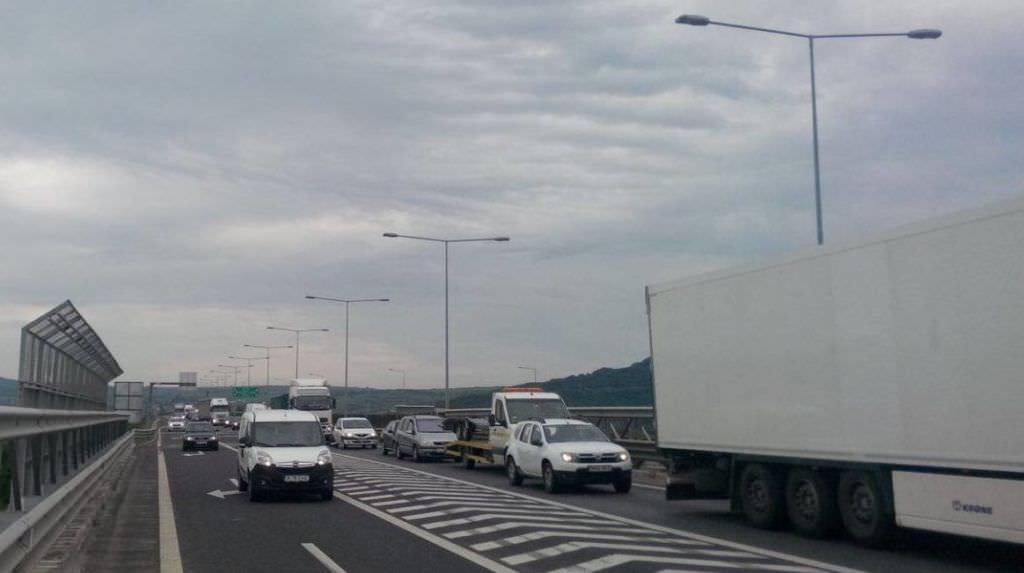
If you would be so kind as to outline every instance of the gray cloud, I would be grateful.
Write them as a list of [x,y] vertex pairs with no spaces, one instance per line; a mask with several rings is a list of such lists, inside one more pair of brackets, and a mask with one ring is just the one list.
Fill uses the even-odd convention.
[[[303,369],[341,379],[341,309],[302,300],[303,294],[392,297],[392,304],[353,308],[353,383],[396,386],[388,367],[407,368],[411,386],[437,386],[441,378],[442,258],[438,245],[380,238],[384,230],[435,236],[512,235],[512,243],[456,245],[451,251],[453,380],[457,385],[516,382],[519,364],[536,365],[544,378],[629,362],[646,355],[642,285],[810,247],[814,228],[806,45],[795,39],[671,23],[680,11],[704,13],[716,19],[813,32],[885,31],[937,26],[947,33],[935,43],[893,39],[821,42],[817,51],[827,240],[848,240],[889,227],[1015,195],[1021,186],[1022,60],[1016,57],[1016,4],[1009,2],[824,3],[800,0],[762,4],[647,0],[639,2],[347,2],[146,5],[37,3],[8,6],[0,23],[0,261],[0,374],[16,373],[18,326],[63,298],[71,298],[103,335],[131,377],[172,376],[179,370],[207,370],[248,343],[289,342],[265,325],[326,326],[333,332],[304,341]],[[290,357],[275,357],[275,378],[290,376]]]

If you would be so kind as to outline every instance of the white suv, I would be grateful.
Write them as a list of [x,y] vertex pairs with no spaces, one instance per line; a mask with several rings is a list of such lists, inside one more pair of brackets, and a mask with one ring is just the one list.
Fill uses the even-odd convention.
[[552,419],[541,421],[526,421],[518,425],[506,451],[506,472],[511,485],[520,485],[525,477],[542,478],[546,492],[556,492],[566,485],[611,484],[619,494],[630,491],[632,467],[629,453],[622,447],[612,442],[595,426],[583,421],[567,419]]

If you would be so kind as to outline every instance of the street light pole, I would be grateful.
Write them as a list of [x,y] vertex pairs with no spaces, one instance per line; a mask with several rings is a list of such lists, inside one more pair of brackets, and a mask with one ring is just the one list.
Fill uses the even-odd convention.
[[444,308],[444,315],[445,363],[444,367],[445,399],[445,409],[449,409],[450,401],[449,397],[450,383],[449,318],[449,297],[448,248],[450,243],[495,241],[500,242],[507,242],[511,239],[507,236],[480,238],[456,239],[444,239],[416,236],[405,235],[389,232],[382,235],[387,238],[403,238],[444,243],[444,291],[445,295]]
[[243,347],[263,349],[266,351],[265,361],[266,359],[266,378],[265,385],[269,386],[270,376],[269,377],[270,371],[269,366],[271,357],[270,352],[271,349],[289,349],[294,347],[292,345],[272,346],[268,346],[244,344]]
[[229,356],[228,359],[239,360],[243,360],[247,361],[247,386],[251,386],[251,369],[253,366],[252,361],[257,360],[263,360],[267,358],[261,357],[255,357],[233,356]]
[[536,384],[538,380],[537,377],[537,369],[533,367],[521,366],[517,366],[518,369],[522,369],[532,371],[533,375],[533,383]]
[[406,387],[406,371],[401,369],[389,368],[388,370],[392,372],[400,373],[402,376],[402,388],[405,389]]
[[685,14],[678,17],[675,23],[696,26],[703,26],[714,25],[794,37],[807,38],[809,46],[810,70],[812,109],[813,152],[815,191],[815,205],[817,228],[817,245],[823,245],[823,229],[819,153],[819,144],[816,93],[814,43],[816,39],[846,38],[887,37],[904,37],[912,39],[938,39],[942,34],[941,30],[933,29],[917,29],[901,33],[826,34],[824,35],[799,33],[774,29],[712,21],[705,16],[689,14]]
[[307,295],[304,298],[312,300],[321,300],[331,302],[344,303],[345,307],[345,339],[344,362],[344,387],[345,407],[342,412],[347,414],[346,410],[349,402],[348,398],[349,378],[349,329],[350,307],[351,303],[374,302],[389,302],[390,298],[379,298],[347,299]]
[[[232,365],[218,364],[217,366],[219,367],[232,369],[234,372],[234,386],[238,387],[238,372],[243,366]],[[251,368],[251,363],[249,367]]]
[[304,332],[328,332],[330,329],[322,328],[300,329],[295,329],[283,327],[267,326],[267,330],[278,330],[287,331],[295,333],[296,339],[295,346],[295,378],[299,378],[299,366],[300,334]]

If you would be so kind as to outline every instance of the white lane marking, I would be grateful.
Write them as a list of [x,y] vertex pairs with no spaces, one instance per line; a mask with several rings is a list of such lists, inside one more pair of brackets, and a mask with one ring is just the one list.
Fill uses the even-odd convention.
[[377,495],[368,497],[360,498],[361,500],[366,501],[374,501],[378,500],[394,498],[396,496],[389,494],[383,495]]
[[541,539],[554,538],[585,539],[594,539],[612,541],[623,541],[643,543],[665,543],[677,545],[698,546],[706,546],[710,545],[702,542],[675,538],[638,536],[592,533],[545,531],[538,531],[498,540],[479,543],[470,546],[473,550],[486,551],[511,546]]
[[589,548],[610,549],[643,552],[710,555],[717,557],[727,557],[750,558],[750,553],[732,550],[699,549],[683,548],[649,545],[639,545],[616,543],[571,541],[557,545],[529,552],[508,556],[500,560],[510,565],[519,565],[550,557],[554,557]]
[[[429,504],[417,505],[387,510],[391,513],[399,513],[423,509],[430,509],[438,507],[451,506],[464,506],[465,504],[459,501],[442,501]],[[504,508],[509,506],[507,504],[495,503],[474,503],[474,507],[491,509],[492,508]],[[543,506],[532,506],[539,510],[544,509]],[[388,504],[391,502],[385,502],[380,504],[374,504],[377,506]],[[518,507],[530,506],[528,504],[519,504]],[[402,503],[409,501],[419,501],[417,500],[403,500]]]
[[794,565],[766,564],[747,562],[739,563],[714,560],[617,554],[612,554],[600,558],[555,570],[549,573],[591,573],[604,570],[631,562],[673,564],[701,567],[717,567],[730,569],[761,570],[795,573],[820,573],[821,569]]
[[335,489],[345,492],[350,493],[358,491],[369,490],[377,491],[370,487],[366,486],[359,485],[357,486],[352,486],[336,487]]
[[599,527],[580,525],[572,525],[545,523],[537,522],[527,522],[512,522],[452,532],[444,534],[444,537],[451,539],[457,539],[472,536],[499,532],[514,529],[528,527],[577,531],[607,531],[630,532],[635,531],[635,528],[615,527]]
[[417,473],[436,479],[443,479],[456,483],[475,485],[483,489],[532,501],[537,501],[567,509],[581,511],[652,530],[740,550],[744,550],[760,556],[769,557],[818,568],[835,573],[866,573],[861,570],[828,563],[719,538],[637,520],[552,500],[545,499],[526,494],[504,490],[460,479],[427,472],[388,462],[340,454],[333,454],[359,462],[388,466],[408,472]]
[[301,546],[306,550],[332,573],[346,573],[346,571],[335,562],[314,544],[312,543],[302,543]]
[[224,447],[237,453],[238,453],[238,449],[237,449],[234,447],[227,444],[220,444]]
[[237,488],[239,484],[238,480],[235,478],[230,478],[229,481]]
[[502,564],[421,529],[375,508],[343,494],[335,492],[335,497],[410,533],[433,544],[468,560],[494,573],[516,573],[514,570]]
[[158,509],[160,568],[160,573],[183,573],[182,561],[172,501],[169,489],[169,483],[162,443],[162,431],[157,437],[158,461]]
[[433,522],[422,524],[423,529],[436,529],[456,525],[461,525],[499,519],[525,519],[537,522],[562,522],[585,523],[603,525],[607,523],[605,520],[601,520],[590,518],[575,518],[512,514],[501,512],[500,513],[476,515],[471,517],[460,518],[437,522]]
[[[430,518],[469,512],[477,512],[481,510],[480,506],[475,505],[471,507],[458,507],[454,509],[446,510],[440,510],[406,516],[403,518],[410,521]],[[502,507],[501,512],[505,514],[512,513],[522,513],[536,515],[538,510],[534,509],[506,508]],[[566,516],[586,517],[590,517],[589,515],[581,512],[553,511],[545,511],[546,514]],[[365,500],[369,498],[361,498]]]
[[636,487],[658,491],[663,491],[666,489],[662,486],[654,486],[646,484],[641,484],[634,482],[632,484],[633,487]]
[[418,499],[460,499],[468,501],[487,500],[497,500],[513,504],[516,500],[509,498],[503,500],[491,494],[485,493],[476,493],[472,494],[458,493],[446,493],[442,491],[418,490],[407,490],[400,488],[382,488],[386,491],[393,493],[399,493],[404,495],[417,496]]
[[397,499],[399,500],[386,501],[374,504],[375,507],[380,507],[393,505],[398,504],[410,503],[413,500],[403,499]]
[[240,494],[243,493],[237,490],[214,490],[206,493],[209,495],[223,500],[227,496]]

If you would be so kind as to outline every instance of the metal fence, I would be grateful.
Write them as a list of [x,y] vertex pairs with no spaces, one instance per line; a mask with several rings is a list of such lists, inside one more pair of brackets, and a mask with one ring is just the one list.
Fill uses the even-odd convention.
[[0,407],[0,454],[12,470],[10,489],[9,509],[20,512],[26,508],[25,499],[43,497],[107,446],[128,431],[127,415],[111,412],[93,411],[43,410],[17,407]]
[[131,446],[126,415],[112,412],[49,410],[14,407],[0,407],[0,467],[10,468],[7,513],[2,514],[5,526],[0,532],[0,572],[10,571],[30,559],[46,547],[67,516],[77,509],[109,464]]
[[19,370],[19,405],[26,407],[84,410],[101,410],[107,406],[107,384],[123,372],[116,360],[97,334],[70,301],[65,301],[26,325],[22,328]]

